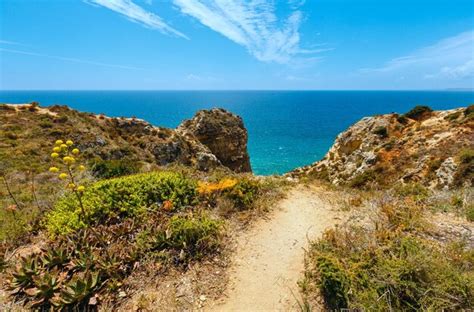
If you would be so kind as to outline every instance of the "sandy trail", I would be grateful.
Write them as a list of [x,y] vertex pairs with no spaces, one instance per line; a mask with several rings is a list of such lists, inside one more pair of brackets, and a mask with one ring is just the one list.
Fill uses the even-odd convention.
[[260,220],[249,230],[242,234],[237,240],[237,245],[230,274],[230,284],[228,292],[222,300],[212,305],[208,310],[213,311],[288,311],[297,310],[298,306],[295,298],[299,298],[297,282],[302,276],[302,272],[304,268],[304,248],[308,248],[308,239],[314,239],[321,235],[324,230],[335,225],[339,220],[337,214],[322,197],[323,192],[316,188],[312,189],[301,186],[290,191],[287,198],[281,201],[268,220]]

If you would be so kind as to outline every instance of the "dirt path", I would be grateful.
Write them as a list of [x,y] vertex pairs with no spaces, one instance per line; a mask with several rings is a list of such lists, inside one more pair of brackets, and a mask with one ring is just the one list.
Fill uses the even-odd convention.
[[209,308],[210,311],[286,311],[297,310],[297,305],[295,297],[299,299],[297,282],[302,276],[302,272],[304,268],[304,250],[308,245],[308,239],[313,239],[319,236],[326,228],[333,226],[339,222],[338,213],[332,210],[329,204],[320,196],[323,192],[317,189],[311,189],[301,186],[290,191],[287,198],[280,202],[279,207],[273,212],[269,219],[259,221],[248,231],[242,234],[238,239],[237,248],[234,254],[233,265],[230,275],[230,284],[228,292],[221,301],[216,303]]

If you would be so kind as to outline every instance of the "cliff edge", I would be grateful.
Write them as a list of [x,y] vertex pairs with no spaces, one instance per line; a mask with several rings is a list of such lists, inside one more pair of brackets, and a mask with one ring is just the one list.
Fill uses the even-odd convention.
[[404,115],[390,114],[364,118],[339,135],[334,144],[322,160],[311,165],[295,170],[292,175],[307,175],[325,179],[336,185],[349,185],[354,187],[375,186],[388,186],[397,182],[407,183],[414,182],[434,188],[450,188],[460,186],[472,186],[474,178],[474,106],[443,111],[432,111],[429,107],[419,106]]

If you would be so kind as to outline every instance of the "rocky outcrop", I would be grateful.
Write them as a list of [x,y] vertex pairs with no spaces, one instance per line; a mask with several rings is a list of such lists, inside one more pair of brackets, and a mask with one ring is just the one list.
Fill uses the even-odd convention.
[[251,172],[250,159],[247,150],[247,131],[244,126],[242,118],[222,109],[200,110],[192,119],[184,121],[178,128],[178,132],[189,138],[194,138],[208,148],[217,158],[223,165],[236,172]]
[[473,106],[445,111],[425,112],[421,118],[408,118],[402,115],[390,114],[364,118],[339,135],[334,144],[322,160],[306,167],[300,168],[290,174],[298,176],[310,175],[326,179],[332,183],[338,185],[346,184],[356,187],[362,187],[367,185],[378,186],[389,186],[395,183],[417,182],[433,188],[450,188],[456,186],[473,185],[474,171],[473,155],[474,151],[474,125]]
[[[185,122],[177,129],[156,127],[145,121],[137,118],[111,118],[106,116],[78,112],[65,106],[42,107],[35,105],[4,105],[0,105],[0,143],[0,160],[7,162],[6,167],[15,168],[17,164],[31,163],[32,158],[49,155],[49,143],[57,139],[69,138],[77,142],[88,159],[116,160],[127,159],[138,164],[150,166],[156,165],[160,166],[176,163],[192,166],[205,171],[221,166],[225,166],[236,172],[247,172],[251,170],[247,150],[247,132],[240,117],[221,109],[198,112],[194,118]],[[8,158],[10,153],[16,153],[17,157],[15,161]],[[21,146],[28,147],[28,151],[21,152]],[[38,164],[46,161],[38,159]],[[34,149],[34,153],[28,152]]]

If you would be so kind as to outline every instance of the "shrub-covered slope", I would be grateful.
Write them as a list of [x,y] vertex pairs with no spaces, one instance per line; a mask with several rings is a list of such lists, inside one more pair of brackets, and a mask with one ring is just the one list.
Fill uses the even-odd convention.
[[419,106],[404,115],[390,114],[364,118],[339,135],[330,150],[322,160],[312,165],[295,170],[293,175],[314,176],[327,180],[336,185],[349,185],[355,187],[375,186],[380,187],[388,187],[397,182],[417,182],[430,187],[448,188],[474,184],[474,106],[444,111],[432,111],[429,107]]
[[[0,157],[1,169],[6,171],[31,170],[39,166],[41,170],[47,167],[48,143],[57,139],[66,137],[80,143],[79,147],[94,166],[94,172],[98,175],[108,176],[115,174],[132,173],[142,166],[146,167],[176,163],[193,166],[201,170],[212,169],[222,164],[238,172],[250,172],[247,150],[247,134],[241,118],[223,110],[214,110],[198,113],[197,117],[202,128],[208,123],[213,124],[206,137],[206,129],[200,130],[199,137],[194,136],[194,130],[185,126],[196,123],[193,118],[180,126],[180,131],[153,126],[147,122],[136,118],[114,118],[75,111],[65,106],[41,107],[35,104],[15,105],[0,104]],[[213,140],[218,140],[222,146],[216,155],[211,151],[216,144]],[[214,132],[228,134],[223,142]],[[230,147],[227,155],[225,145]],[[214,120],[221,120],[217,124]],[[202,136],[207,139],[201,141]],[[234,157],[238,153],[241,157]]]

